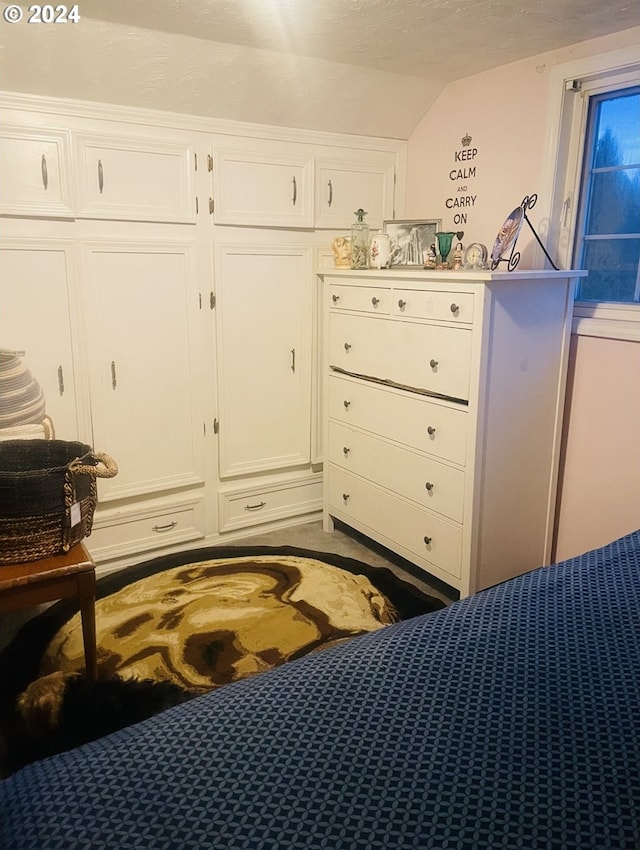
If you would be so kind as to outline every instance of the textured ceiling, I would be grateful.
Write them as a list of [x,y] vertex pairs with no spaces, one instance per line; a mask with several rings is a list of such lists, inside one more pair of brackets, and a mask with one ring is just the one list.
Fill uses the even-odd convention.
[[76,25],[32,25],[0,23],[0,83],[5,90],[284,127],[408,139],[449,83],[499,66],[565,49],[569,53],[578,42],[628,30],[620,39],[629,45],[640,30],[640,0],[459,0],[79,0],[80,22]]
[[514,0],[326,0],[82,0],[81,14],[105,21],[193,36],[203,39],[355,65],[381,71],[448,82],[499,65],[603,35],[640,25],[640,2],[636,0]]

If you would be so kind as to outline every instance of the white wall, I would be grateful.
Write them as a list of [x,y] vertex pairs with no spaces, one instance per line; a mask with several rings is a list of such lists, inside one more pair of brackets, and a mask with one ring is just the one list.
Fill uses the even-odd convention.
[[[636,47],[640,59],[640,27],[534,57],[449,84],[409,139],[405,218],[441,218],[444,230],[464,229],[464,242],[482,241],[491,249],[501,223],[526,195],[540,192],[544,182],[551,69],[557,65],[625,47]],[[640,526],[640,343],[592,337],[574,337],[572,341],[558,516],[556,556],[560,560],[604,544]],[[544,259],[525,223],[517,247],[522,252],[521,267],[546,267]],[[461,138],[468,133],[473,138],[470,147],[478,150],[473,160],[455,162],[455,152],[462,150]],[[530,218],[544,241],[545,223],[537,216],[551,200],[541,197],[539,206],[531,211]],[[447,209],[447,199],[462,195],[476,196],[473,207]],[[475,163],[477,173],[467,180],[451,179],[451,170]],[[455,224],[455,212],[467,212],[467,223]],[[456,190],[466,183],[467,192]]]

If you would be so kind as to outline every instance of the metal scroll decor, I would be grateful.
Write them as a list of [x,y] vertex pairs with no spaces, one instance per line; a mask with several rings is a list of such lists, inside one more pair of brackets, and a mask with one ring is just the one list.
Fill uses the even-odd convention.
[[554,270],[558,269],[546,249],[527,215],[527,211],[534,207],[538,198],[537,194],[532,194],[524,198],[519,206],[511,212],[498,232],[491,254],[491,270],[497,269],[500,263],[506,263],[508,271],[512,271],[517,267],[521,255],[515,248],[516,244],[523,222],[527,223],[540,247]]

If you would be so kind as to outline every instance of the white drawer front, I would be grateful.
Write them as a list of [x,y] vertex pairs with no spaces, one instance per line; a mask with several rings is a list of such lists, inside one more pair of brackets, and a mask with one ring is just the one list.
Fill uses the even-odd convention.
[[469,400],[471,345],[472,335],[470,330],[465,328],[428,325],[409,322],[384,320],[372,317],[333,313],[330,318],[329,337],[329,364],[354,374],[372,377],[399,385],[462,400]]
[[329,303],[331,308],[382,314],[390,314],[391,294],[389,289],[370,287],[362,287],[335,285],[329,285]]
[[338,513],[352,518],[394,541],[420,557],[427,560],[452,577],[459,579],[461,575],[462,529],[431,513],[410,504],[374,486],[339,469],[329,466],[328,496],[329,512],[333,509]]
[[330,418],[358,427],[443,459],[462,465],[466,463],[468,415],[467,408],[454,409],[427,398],[335,376],[329,377],[328,410]]
[[393,491],[457,522],[463,522],[464,487],[465,476],[462,471],[444,465],[436,460],[422,456],[396,445],[332,421],[329,427],[329,458],[330,462]]
[[321,510],[322,506],[322,480],[306,480],[287,483],[281,483],[261,488],[245,489],[219,493],[220,531],[227,531]]
[[393,294],[392,305],[392,313],[399,316],[467,323],[473,323],[474,297],[472,293],[408,290],[400,290],[396,289]]
[[205,522],[204,501],[200,501],[178,506],[154,513],[150,512],[143,516],[139,514],[125,515],[103,520],[97,514],[92,534],[84,541],[95,560],[101,561],[193,540],[205,537]]

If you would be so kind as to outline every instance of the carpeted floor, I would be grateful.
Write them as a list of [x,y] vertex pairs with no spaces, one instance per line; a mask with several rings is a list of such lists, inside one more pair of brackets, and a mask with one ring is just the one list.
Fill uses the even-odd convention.
[[[98,580],[96,616],[99,667],[102,672],[173,681],[189,689],[209,690],[402,619],[440,609],[445,603],[382,566],[375,566],[337,554],[283,546],[217,547],[155,558]],[[81,625],[73,601],[62,601],[31,619],[0,655],[0,680],[3,684],[3,696],[11,700],[34,679],[53,670],[73,671],[83,668]]]

